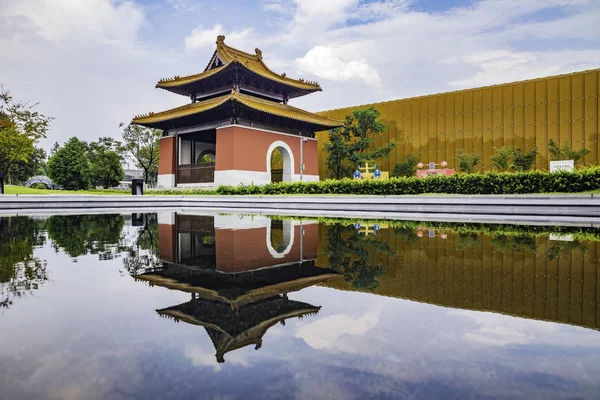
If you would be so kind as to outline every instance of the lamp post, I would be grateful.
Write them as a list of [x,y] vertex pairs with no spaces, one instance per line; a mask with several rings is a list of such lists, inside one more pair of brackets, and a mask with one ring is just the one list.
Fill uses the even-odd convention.
[[307,139],[300,137],[300,181],[304,180],[303,179],[303,172],[304,168],[303,157],[303,144],[306,143],[307,143]]

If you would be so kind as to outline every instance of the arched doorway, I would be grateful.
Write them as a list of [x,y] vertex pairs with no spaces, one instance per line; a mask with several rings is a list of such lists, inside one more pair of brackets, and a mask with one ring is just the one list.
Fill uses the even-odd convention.
[[267,169],[270,180],[270,182],[291,182],[294,170],[294,165],[293,156],[291,150],[287,144],[281,141],[277,141],[272,144],[267,152]]

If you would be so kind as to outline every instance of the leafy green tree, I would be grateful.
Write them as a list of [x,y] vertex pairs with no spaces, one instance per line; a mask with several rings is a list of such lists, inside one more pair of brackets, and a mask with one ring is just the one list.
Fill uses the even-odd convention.
[[586,148],[581,149],[576,151],[572,150],[569,144],[565,143],[562,147],[551,138],[548,143],[550,156],[552,161],[561,160],[574,160],[574,164],[578,164],[584,156],[590,153],[590,150]]
[[45,137],[52,118],[47,117],[34,110],[35,104],[32,104],[15,100],[8,91],[4,90],[0,85],[0,176],[6,176],[9,184],[11,183],[11,171],[17,164],[21,163],[28,162],[34,152],[34,146],[37,140]]
[[525,151],[520,147],[508,146],[504,146],[500,148],[494,148],[495,152],[491,158],[493,166],[500,171],[526,171],[532,169],[537,155],[537,147],[535,147],[529,152]]
[[350,150],[349,147],[349,138],[344,130],[338,128],[329,131],[329,141],[324,144],[324,148],[327,154],[328,153],[326,161],[329,177],[336,179],[341,179],[350,176],[353,170],[348,159]]
[[122,147],[120,143],[111,138],[101,138],[96,142],[90,143],[88,147],[88,157],[90,161],[90,178],[93,186],[100,186],[107,188],[118,186],[120,182],[126,177],[122,166],[123,158],[121,154]]
[[463,150],[458,150],[457,154],[458,162],[458,168],[460,172],[465,173],[473,173],[476,167],[479,163],[481,158],[481,154],[468,153]]
[[375,162],[387,157],[389,154],[397,145],[396,141],[392,140],[381,147],[372,146],[376,136],[381,135],[385,130],[386,126],[384,122],[379,120],[381,114],[373,107],[355,110],[345,117],[344,127],[330,131],[329,137],[330,141],[323,146],[328,154],[327,164],[330,169],[330,175],[337,179],[347,176],[348,171],[352,171],[355,166],[369,162]]
[[132,124],[126,126],[121,123],[121,127],[125,126],[123,130],[122,135],[125,150],[135,161],[137,166],[144,170],[145,183],[149,183],[150,178],[157,173],[159,154],[160,139],[162,135],[162,130],[148,128]]
[[47,169],[49,177],[57,184],[68,190],[84,190],[89,188],[90,184],[90,165],[88,157],[87,144],[73,136],[69,141],[52,156],[50,158],[47,164]]
[[393,177],[411,177],[416,175],[417,167],[418,162],[419,164],[419,158],[412,154],[406,154],[394,167],[392,174]]
[[30,177],[41,175],[46,175],[46,151],[42,148],[35,147],[32,155],[28,161],[20,161],[12,170],[11,175],[13,182],[21,184],[25,183]]
[[513,163],[515,171],[524,171],[531,170],[534,166],[537,155],[537,145],[532,150],[528,152],[523,150],[521,147],[515,147],[514,150]]
[[53,118],[44,116],[33,109],[38,104],[32,104],[15,100],[10,93],[0,87],[0,115],[3,122],[0,122],[0,130],[9,127],[14,127],[21,134],[35,141],[42,138],[45,138],[51,122]]
[[11,170],[16,167],[19,163],[28,163],[35,150],[34,145],[34,140],[18,132],[17,127],[13,126],[8,128],[0,130],[0,175],[5,175],[7,179],[8,184],[11,184]]

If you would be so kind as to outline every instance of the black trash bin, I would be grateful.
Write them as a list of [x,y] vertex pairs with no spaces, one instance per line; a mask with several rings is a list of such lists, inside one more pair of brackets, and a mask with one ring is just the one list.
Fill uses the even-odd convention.
[[143,195],[143,188],[144,180],[142,179],[132,179],[132,186],[131,184],[132,190],[132,195]]

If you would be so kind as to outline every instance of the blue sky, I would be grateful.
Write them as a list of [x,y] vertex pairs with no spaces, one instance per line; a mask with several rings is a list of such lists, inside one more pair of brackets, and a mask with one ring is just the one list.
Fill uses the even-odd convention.
[[120,136],[118,122],[128,122],[133,115],[175,107],[187,103],[187,98],[153,88],[159,78],[202,72],[213,51],[217,34],[226,34],[226,43],[250,52],[259,46],[269,67],[289,76],[319,81],[325,91],[293,101],[293,105],[315,111],[544,76],[600,67],[600,2],[596,0],[303,0],[161,0],[2,0],[0,4],[0,83],[18,98],[39,102],[39,110],[56,118],[45,147],[73,136],[92,141],[101,136]]

